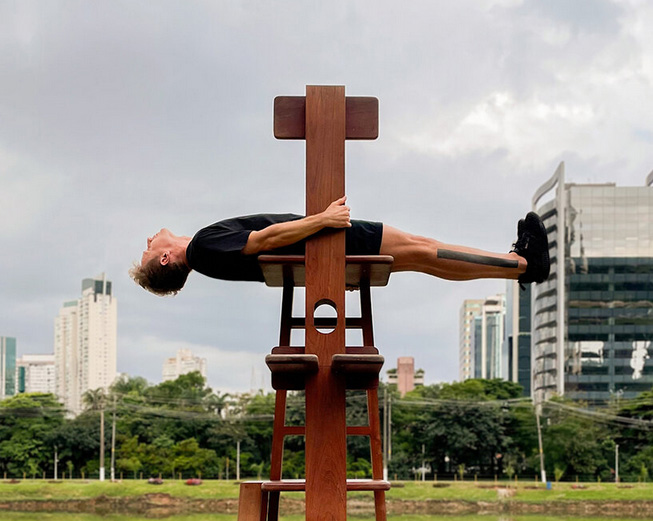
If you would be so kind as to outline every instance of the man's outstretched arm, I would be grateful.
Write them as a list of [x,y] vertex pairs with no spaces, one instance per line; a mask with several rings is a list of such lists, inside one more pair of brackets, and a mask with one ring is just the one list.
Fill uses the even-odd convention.
[[275,224],[261,230],[251,232],[242,253],[248,255],[255,254],[294,244],[325,228],[346,228],[351,226],[350,217],[350,208],[345,205],[346,195],[329,205],[323,212],[302,218],[298,220]]

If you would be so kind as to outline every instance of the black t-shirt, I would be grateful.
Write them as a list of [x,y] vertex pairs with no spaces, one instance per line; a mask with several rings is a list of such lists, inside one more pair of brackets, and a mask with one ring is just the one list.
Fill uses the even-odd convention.
[[[190,268],[209,277],[226,280],[249,281],[265,281],[258,262],[258,254],[246,255],[241,253],[251,232],[261,230],[273,224],[301,219],[302,216],[294,214],[259,214],[228,219],[210,225],[197,232],[188,245],[186,252],[187,260]],[[352,227],[346,229],[346,253],[352,255],[377,255],[380,249],[382,234],[382,223],[352,220]],[[303,255],[305,251],[305,239],[293,244],[273,250],[271,253],[282,255]]]

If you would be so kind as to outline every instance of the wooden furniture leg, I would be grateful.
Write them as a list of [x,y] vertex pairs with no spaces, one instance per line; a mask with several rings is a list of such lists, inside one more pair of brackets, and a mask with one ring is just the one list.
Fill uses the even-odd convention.
[[[274,417],[270,475],[270,480],[281,480],[282,474],[283,456],[285,433],[286,404],[287,392],[284,388],[275,392],[275,413]],[[292,311],[294,292],[294,285],[290,276],[285,272],[282,298],[279,342],[279,346],[290,346],[292,327]],[[271,491],[269,496],[268,515],[268,521],[277,521],[279,514],[280,491]]]
[[[382,447],[380,432],[380,424],[378,394],[378,389],[367,389],[368,418],[370,429],[370,449],[372,469],[372,480],[383,480],[383,470]],[[376,521],[386,521],[387,512],[386,514],[385,490],[374,490],[375,510],[375,517]]]
[[247,481],[241,483],[240,487],[238,509],[238,521],[266,521],[268,492],[262,490],[262,481]]
[[[367,389],[367,398],[368,418],[370,430],[370,449],[373,480],[383,480],[383,464],[381,434],[378,397],[378,388]],[[363,338],[364,345],[374,345],[373,324],[369,272],[367,277],[361,277],[360,292],[360,298]],[[386,521],[385,490],[374,490],[375,504],[375,515],[376,521]]]

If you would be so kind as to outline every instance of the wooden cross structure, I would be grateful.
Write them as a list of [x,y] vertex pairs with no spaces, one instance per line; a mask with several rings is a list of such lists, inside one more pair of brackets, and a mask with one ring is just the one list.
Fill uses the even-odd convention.
[[[384,361],[373,345],[370,286],[387,284],[393,258],[380,256],[354,258],[345,256],[345,230],[336,230],[310,237],[306,244],[305,257],[279,257],[267,256],[259,258],[268,285],[283,287],[280,345],[265,359],[272,371],[273,386],[277,392],[270,482],[246,482],[241,485],[239,521],[277,520],[279,492],[285,490],[306,490],[306,519],[312,521],[346,521],[346,490],[374,490],[377,521],[385,521],[385,492],[391,485],[382,479],[379,411],[377,391],[379,371]],[[278,139],[306,139],[306,215],[321,213],[331,203],[345,194],[345,139],[375,139],[378,135],[378,99],[368,97],[346,97],[344,86],[306,86],[306,97],[276,97],[274,107],[274,134]],[[346,444],[347,434],[370,436],[374,480],[346,480]],[[281,481],[281,463],[284,435],[305,434],[306,480],[299,482]],[[348,388],[367,389],[369,426],[356,428],[347,426],[345,393]],[[285,426],[286,390],[304,388],[306,408],[305,426],[301,428]],[[361,318],[353,319],[345,315],[345,290],[347,285],[359,288],[361,296]],[[294,287],[305,284],[305,318],[292,318],[292,296]],[[362,329],[364,346],[355,348],[346,347],[345,328]],[[291,328],[305,329],[305,346],[297,349],[290,346]],[[335,319],[315,317],[315,309],[325,305],[335,310]],[[329,326],[330,332],[322,332],[322,325]]]

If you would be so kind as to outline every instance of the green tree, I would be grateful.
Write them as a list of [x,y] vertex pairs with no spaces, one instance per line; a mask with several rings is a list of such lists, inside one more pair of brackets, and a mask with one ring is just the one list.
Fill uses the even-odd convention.
[[[609,433],[605,428],[588,419],[577,414],[570,414],[574,411],[549,405],[545,410],[546,418],[546,425],[543,429],[543,441],[546,460],[546,465],[548,472],[554,472],[555,468],[562,469],[567,477],[577,476],[581,479],[595,480],[599,475],[609,472],[607,455],[612,444]],[[563,403],[568,407],[582,407],[583,404],[572,403],[558,399],[559,403]]]
[[200,475],[209,476],[214,476],[218,471],[218,461],[217,456],[214,451],[200,448],[196,440],[192,438],[177,443],[173,448],[172,452],[174,472],[179,472],[194,476]]
[[64,423],[64,409],[52,394],[34,393],[16,395],[0,403],[0,471],[6,472],[11,476],[20,477],[24,473],[29,476],[36,475],[44,471],[48,473],[52,472],[54,447],[51,443],[50,433]]
[[452,473],[460,465],[464,465],[468,472],[492,474],[501,472],[501,460],[497,455],[504,455],[513,443],[507,430],[515,418],[510,415],[507,401],[521,397],[521,387],[513,383],[496,380],[485,380],[473,379],[462,382],[421,387],[406,395],[402,400],[393,395],[393,471],[403,478],[409,477],[410,469],[421,465],[421,445],[426,447],[426,459],[437,474]]

